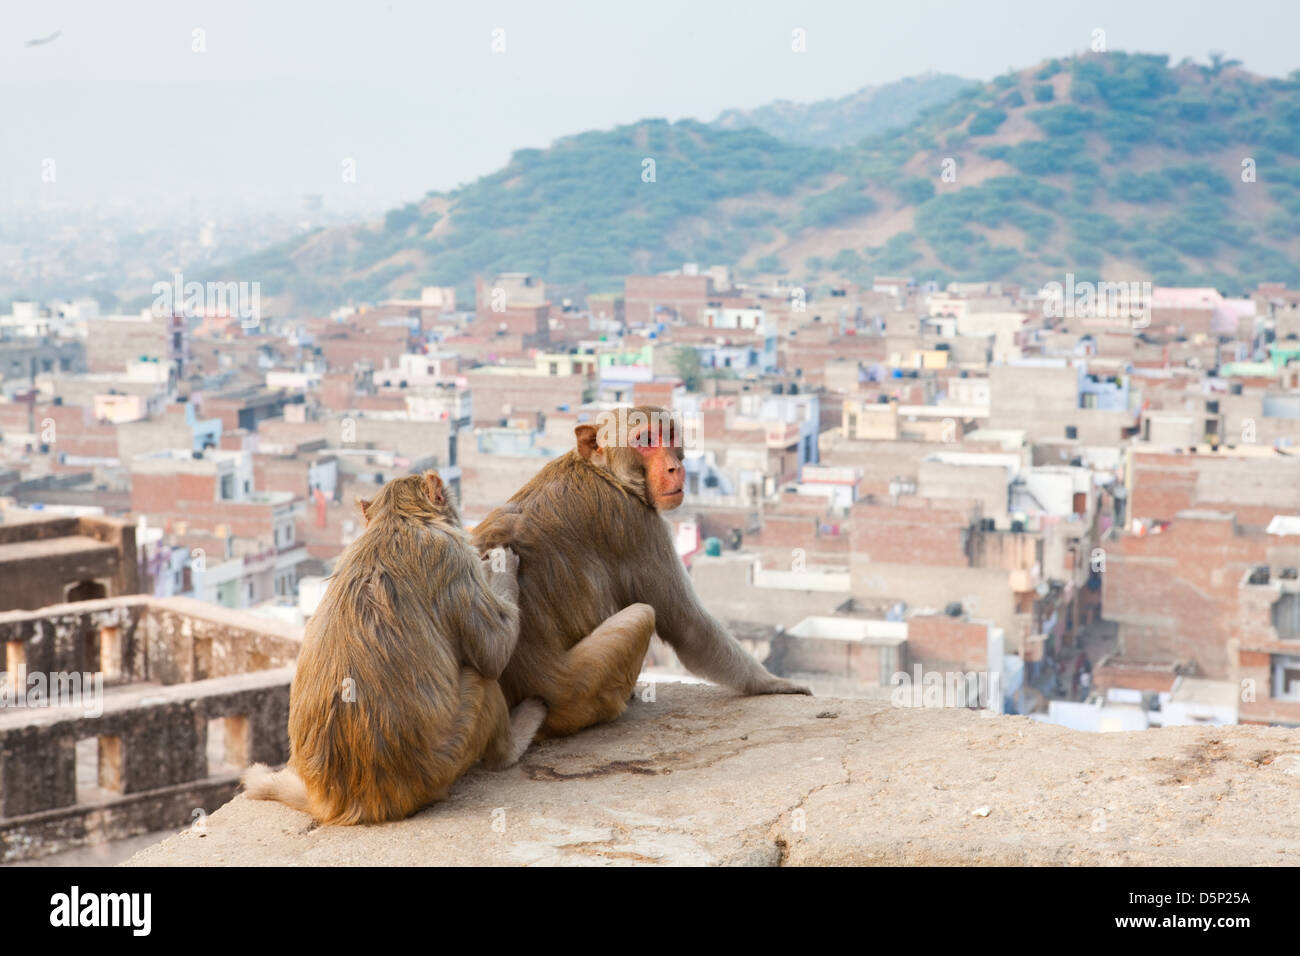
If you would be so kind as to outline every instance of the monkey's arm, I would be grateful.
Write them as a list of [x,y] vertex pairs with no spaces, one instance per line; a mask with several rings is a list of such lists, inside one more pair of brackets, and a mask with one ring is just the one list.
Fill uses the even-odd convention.
[[517,604],[518,590],[517,577],[518,559],[514,552],[504,547],[490,552],[480,560],[467,554],[465,573],[471,578],[469,599],[460,610],[457,628],[461,638],[461,650],[465,660],[485,677],[495,680],[499,678],[514,651],[518,638],[519,613]]
[[499,547],[518,548],[524,526],[517,504],[507,503],[492,512],[473,529],[472,538],[475,545],[485,557],[493,549]]
[[698,600],[689,577],[666,533],[653,559],[653,566],[639,572],[636,600],[651,604],[656,611],[656,633],[674,649],[682,663],[692,672],[746,694],[788,693],[811,694],[808,688],[769,673],[730,633],[727,628],[705,610]]

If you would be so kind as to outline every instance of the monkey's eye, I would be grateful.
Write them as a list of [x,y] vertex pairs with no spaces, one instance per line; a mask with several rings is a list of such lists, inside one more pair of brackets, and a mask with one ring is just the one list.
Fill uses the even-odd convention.
[[671,447],[675,445],[673,427],[671,423],[665,426],[652,425],[638,431],[631,437],[629,444],[635,448],[646,448]]

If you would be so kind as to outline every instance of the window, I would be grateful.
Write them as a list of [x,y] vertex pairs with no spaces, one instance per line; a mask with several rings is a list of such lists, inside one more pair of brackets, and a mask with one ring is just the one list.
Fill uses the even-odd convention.
[[6,645],[6,668],[5,672],[10,692],[16,695],[25,694],[26,688],[23,682],[26,671],[26,645],[24,641],[8,641]]
[[230,500],[234,498],[235,492],[235,480],[233,474],[221,475],[220,496],[222,500]]
[[77,802],[96,802],[123,792],[123,782],[124,756],[122,738],[104,735],[84,738],[76,742],[74,754],[75,792]]
[[[99,636],[98,670],[103,671],[105,681],[119,680],[122,676],[123,651],[122,646],[120,628],[115,626],[100,627]],[[91,666],[91,670],[97,669]]]
[[207,724],[207,741],[205,751],[209,776],[221,773],[236,773],[248,765],[248,754],[250,737],[248,717],[241,715],[210,719]]
[[1277,602],[1273,604],[1270,615],[1273,626],[1282,640],[1300,640],[1300,594],[1292,593],[1286,593],[1281,596]]
[[1272,665],[1272,695],[1275,699],[1295,701],[1300,701],[1300,657],[1288,655],[1271,655]]

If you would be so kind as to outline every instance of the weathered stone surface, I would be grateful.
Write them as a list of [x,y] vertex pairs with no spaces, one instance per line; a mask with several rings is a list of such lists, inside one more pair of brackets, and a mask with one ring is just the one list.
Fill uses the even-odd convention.
[[79,584],[96,584],[100,589],[95,593],[120,595],[137,593],[139,587],[134,524],[122,520],[95,516],[17,522],[0,527],[0,609],[31,609],[60,603]]
[[[98,717],[79,703],[47,707],[0,708],[0,862],[64,850],[79,844],[154,831],[191,820],[192,810],[218,807],[236,791],[235,780],[221,767],[208,766],[209,721],[236,717],[244,739],[234,741],[234,750],[255,761],[279,762],[288,758],[287,720],[292,669],[286,667],[197,682],[165,686],[142,684],[105,688]],[[120,740],[120,778],[114,798],[78,802],[76,742],[90,736]]]
[[68,854],[58,865],[106,865],[97,861],[118,851],[116,844],[157,830],[161,820],[171,829],[197,824],[200,813],[229,801],[239,788],[238,778],[230,773],[128,796],[51,810],[0,823],[0,862],[7,864],[18,862],[43,865],[46,858]]
[[533,747],[518,766],[502,772],[475,771],[457,785],[450,799],[400,823],[366,827],[317,827],[309,817],[283,806],[238,797],[209,817],[206,836],[188,830],[136,855],[126,865],[847,864],[1300,864],[1300,731],[1256,727],[1174,728],[1122,734],[1082,734],[1016,717],[987,717],[965,710],[898,709],[873,701],[796,697],[741,698],[711,686],[658,685],[654,703],[637,699],[618,722]]

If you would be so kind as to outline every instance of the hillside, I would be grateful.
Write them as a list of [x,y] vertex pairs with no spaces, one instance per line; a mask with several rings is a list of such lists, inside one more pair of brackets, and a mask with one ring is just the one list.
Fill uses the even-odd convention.
[[925,109],[949,102],[962,90],[979,84],[952,75],[932,73],[874,87],[866,87],[848,96],[805,104],[782,100],[753,110],[726,110],[711,125],[724,129],[758,128],[785,142],[816,147],[838,147],[855,145],[868,137],[911,124]]
[[[669,270],[684,261],[739,264],[742,275],[786,276],[812,285],[902,271],[920,278],[1048,281],[1071,269],[1081,278],[1210,285],[1235,294],[1268,279],[1300,283],[1300,72],[1284,80],[1255,76],[1229,64],[1171,66],[1165,56],[1113,52],[1048,62],[964,90],[948,103],[930,108],[907,127],[840,149],[788,144],[756,128],[728,129],[693,121],[652,120],[560,139],[549,148],[519,150],[503,169],[460,189],[391,211],[382,222],[319,232],[233,264],[229,276],[263,282],[263,295],[312,309],[350,298],[412,293],[424,284],[455,285],[467,291],[475,273],[528,270],[554,282],[588,281],[593,289],[616,289],[624,273]],[[1258,181],[1243,181],[1249,160]]]

